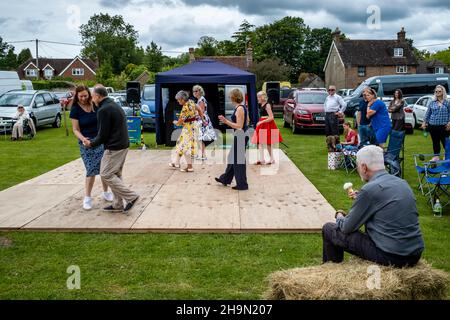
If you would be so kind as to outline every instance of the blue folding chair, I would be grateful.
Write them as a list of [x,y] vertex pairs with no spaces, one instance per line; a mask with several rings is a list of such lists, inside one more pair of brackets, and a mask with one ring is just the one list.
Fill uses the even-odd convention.
[[392,130],[390,134],[389,142],[387,150],[384,155],[384,159],[386,170],[391,174],[403,178],[404,166],[404,149],[405,131],[400,131]]
[[[439,199],[441,204],[443,208],[450,203],[450,173],[446,171],[439,174],[430,175],[430,170],[429,166],[434,164],[430,163],[425,165],[425,180],[428,186],[428,191],[426,195],[429,197],[429,202],[432,209],[437,200],[435,199]],[[445,162],[450,165],[450,160],[441,161],[441,165],[444,165],[444,161]],[[446,202],[443,201],[442,196],[446,196],[447,200]]]
[[431,161],[431,158],[437,156],[442,156],[439,154],[413,154],[415,164],[415,168],[418,175],[418,188],[424,196],[425,194],[426,196],[423,185],[425,181],[426,173],[430,177],[450,171],[450,161],[445,161],[450,159],[450,139],[447,138],[445,144],[445,151],[444,155],[445,159],[444,161]]

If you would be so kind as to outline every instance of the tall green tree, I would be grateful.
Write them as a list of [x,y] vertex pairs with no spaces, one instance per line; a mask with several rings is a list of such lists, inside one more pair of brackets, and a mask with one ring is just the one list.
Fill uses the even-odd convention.
[[244,20],[241,24],[238,30],[232,35],[232,39],[234,39],[234,55],[245,55],[246,53],[246,49],[249,43],[253,43],[254,37],[254,30],[255,26],[251,24],[246,20]]
[[14,52],[14,47],[6,42],[5,41],[4,42],[2,37],[0,37],[0,70],[15,70],[17,67],[17,56]]
[[280,59],[285,64],[291,66],[290,80],[294,83],[297,79],[301,69],[301,59],[303,48],[308,32],[308,28],[305,24],[303,19],[298,17],[286,17],[271,24],[264,25],[255,29],[255,33],[254,52],[254,56],[257,61],[261,61],[265,59],[276,58]]
[[317,28],[310,30],[308,27],[306,35],[305,42],[302,53],[300,63],[300,68],[302,72],[311,73],[318,75],[323,78],[324,74],[323,70],[332,42],[332,30],[328,28]]
[[163,49],[156,44],[156,43],[152,41],[151,44],[146,47],[144,57],[144,64],[150,72],[160,72],[162,69],[164,61],[162,50]]
[[443,62],[450,68],[450,47],[446,50],[439,51],[431,55],[430,55],[429,59],[435,59],[440,60]]
[[18,65],[20,65],[28,60],[32,58],[32,54],[30,49],[28,48],[26,48],[21,50],[17,57],[17,61]]
[[199,40],[198,45],[197,43],[198,47],[195,51],[195,55],[198,56],[216,56],[218,52],[217,45],[218,45],[218,41],[213,37],[207,36],[202,36]]
[[113,71],[116,74],[120,74],[127,64],[132,63],[138,64],[139,55],[137,54],[139,49],[137,46],[138,34],[134,27],[124,21],[123,17],[119,15],[111,16],[108,14],[99,13],[91,17],[88,22],[80,27],[81,42],[83,46],[82,53],[84,57],[99,61],[100,67],[105,61],[109,61]]

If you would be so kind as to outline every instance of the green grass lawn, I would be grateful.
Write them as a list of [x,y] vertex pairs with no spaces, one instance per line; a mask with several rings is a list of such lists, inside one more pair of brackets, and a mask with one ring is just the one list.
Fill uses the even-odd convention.
[[[12,247],[0,247],[0,299],[259,299],[266,287],[265,278],[269,273],[282,269],[320,264],[322,243],[320,234],[247,234],[239,235],[217,234],[99,234],[4,232],[0,236],[12,240]],[[36,140],[13,143],[0,137],[1,190],[53,169],[78,157],[78,147],[72,134],[65,136],[65,129],[40,129]],[[347,181],[353,182],[356,188],[360,188],[362,184],[357,173],[349,174],[342,170],[327,171],[327,153],[323,135],[312,133],[293,135],[289,129],[283,129],[278,118],[280,128],[288,148],[280,146],[335,208],[349,209],[351,203],[341,186]],[[449,246],[450,210],[445,210],[443,219],[435,218],[422,195],[416,192],[421,224],[425,239],[426,249],[423,257],[436,267],[450,272],[450,250]],[[417,181],[411,154],[418,152],[431,152],[431,140],[423,138],[417,131],[415,135],[408,135],[406,141],[406,172],[405,177],[411,186],[415,186]],[[81,290],[70,290],[66,289],[67,269],[72,264],[81,268]],[[155,133],[145,133],[145,142],[154,148]]]

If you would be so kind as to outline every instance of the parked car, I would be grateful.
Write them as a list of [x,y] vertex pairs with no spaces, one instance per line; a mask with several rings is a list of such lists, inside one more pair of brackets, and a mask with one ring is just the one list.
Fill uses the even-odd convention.
[[422,124],[429,106],[432,101],[433,97],[433,95],[425,95],[427,96],[420,97],[413,106],[413,110],[414,120],[415,127],[419,127]]
[[142,119],[143,123],[143,128],[155,128],[155,121],[156,117],[155,110],[155,84],[148,84],[150,85],[145,85],[142,91],[140,115]]
[[53,93],[46,91],[41,91],[29,90],[25,91],[18,90],[14,91],[10,91],[5,93],[0,96],[0,119],[4,122],[10,122],[11,125],[6,128],[10,130],[12,129],[13,118],[17,111],[17,107],[19,104],[23,105],[33,121],[34,121],[36,127],[47,125],[51,125],[56,128],[61,127],[61,107],[59,99]]
[[[324,102],[328,95],[326,92],[302,90],[295,91],[293,99],[287,100],[284,106],[283,119],[284,117],[284,127],[291,127],[293,133],[297,133],[303,129],[325,129],[325,121]],[[343,130],[344,117],[342,115],[339,119],[340,132]]]
[[108,96],[116,102],[124,111],[126,116],[132,116],[134,115],[133,108],[130,107],[127,102],[125,97],[123,95],[117,94],[109,94]]
[[341,89],[337,91],[337,94],[343,97],[351,96],[354,91],[354,89]]
[[306,91],[327,92],[327,89],[325,88],[303,88],[300,90],[302,90]]
[[59,100],[61,107],[65,109],[66,110],[68,110],[68,108],[73,99],[74,93],[75,92],[69,91],[65,92],[53,92],[53,93]]

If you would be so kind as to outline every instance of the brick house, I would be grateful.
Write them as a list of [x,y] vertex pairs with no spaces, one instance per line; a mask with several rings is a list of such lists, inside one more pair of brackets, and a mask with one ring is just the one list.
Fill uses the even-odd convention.
[[206,59],[210,59],[230,65],[245,71],[249,71],[253,64],[253,50],[251,46],[249,46],[246,51],[246,55],[242,56],[216,56],[198,57],[196,58],[194,54],[194,48],[189,48],[189,52],[190,62],[197,60]]
[[448,67],[443,61],[437,60],[425,61],[427,60],[421,60],[420,59],[419,64],[417,71],[418,74],[441,74],[450,72]]
[[341,31],[337,28],[333,34],[333,41],[324,68],[326,85],[336,85],[338,89],[349,88],[349,89],[357,87],[361,82],[370,77],[382,75],[416,74],[419,63],[415,57],[411,46],[406,40],[406,33],[403,27],[397,34],[397,40],[341,40]]
[[51,79],[57,76],[59,77],[70,78],[74,80],[95,80],[96,74],[96,70],[98,69],[98,65],[90,59],[83,59],[77,55],[74,59],[57,59],[39,58],[38,62],[39,66],[38,67],[36,59],[30,59],[19,66],[17,71],[20,79],[32,80],[38,78],[38,73],[40,79]]

